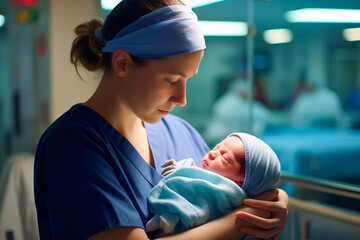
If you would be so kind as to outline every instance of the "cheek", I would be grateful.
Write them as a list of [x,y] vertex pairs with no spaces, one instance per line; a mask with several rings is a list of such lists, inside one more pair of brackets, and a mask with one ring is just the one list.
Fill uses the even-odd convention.
[[224,167],[219,160],[214,160],[210,162],[209,165],[209,169],[213,170],[214,171],[219,171],[223,170],[223,166]]

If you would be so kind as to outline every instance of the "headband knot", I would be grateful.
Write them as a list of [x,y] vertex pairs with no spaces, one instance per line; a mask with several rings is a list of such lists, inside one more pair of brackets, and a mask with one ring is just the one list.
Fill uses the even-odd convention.
[[105,44],[106,44],[107,40],[105,38],[102,33],[102,27],[97,27],[95,31],[95,36]]

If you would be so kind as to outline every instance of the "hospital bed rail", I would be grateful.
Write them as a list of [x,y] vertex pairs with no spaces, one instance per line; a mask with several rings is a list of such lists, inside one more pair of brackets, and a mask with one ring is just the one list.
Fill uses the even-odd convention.
[[[302,240],[315,239],[360,239],[360,212],[337,207],[327,203],[310,200],[302,199],[298,196],[290,197],[290,208],[287,226],[280,239]],[[281,183],[289,184],[293,184],[298,188],[302,188],[329,194],[348,198],[357,202],[360,198],[360,187],[356,185],[318,178],[310,176],[299,175],[283,171],[281,174]]]
[[360,199],[360,186],[349,184],[345,184],[341,182],[336,181],[327,179],[323,179],[315,177],[289,173],[290,172],[281,171],[281,182],[292,183],[299,187],[303,187],[308,189],[320,191],[326,193],[344,196],[356,199]]

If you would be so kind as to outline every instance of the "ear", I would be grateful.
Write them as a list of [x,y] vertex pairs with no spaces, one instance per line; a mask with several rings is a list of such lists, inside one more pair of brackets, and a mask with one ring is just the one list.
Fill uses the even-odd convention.
[[240,175],[236,181],[235,179],[235,183],[239,186],[242,187],[244,183],[245,178],[244,175],[245,174],[240,174]]
[[117,76],[121,77],[125,76],[125,74],[129,67],[129,65],[132,61],[131,57],[125,50],[121,49],[118,49],[113,53],[112,58],[112,62],[113,68],[117,75]]
[[244,182],[243,180],[241,181],[235,181],[236,184],[240,187],[242,187]]

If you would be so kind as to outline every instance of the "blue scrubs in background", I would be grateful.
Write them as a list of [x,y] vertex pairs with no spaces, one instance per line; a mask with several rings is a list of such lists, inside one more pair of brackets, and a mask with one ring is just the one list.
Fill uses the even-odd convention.
[[152,217],[149,213],[146,198],[151,189],[162,179],[160,165],[165,161],[172,158],[177,159],[191,158],[199,160],[195,163],[200,167],[200,160],[210,150],[204,141],[194,128],[182,120],[171,115],[165,117],[157,124],[145,124],[151,149],[153,154],[156,170],[146,163],[133,146],[102,117],[91,109],[78,103],[53,123],[46,131],[41,138],[37,148],[35,160],[35,200],[37,209],[40,238],[45,239],[85,239],[104,230],[121,226],[130,226],[143,228],[148,220]]

